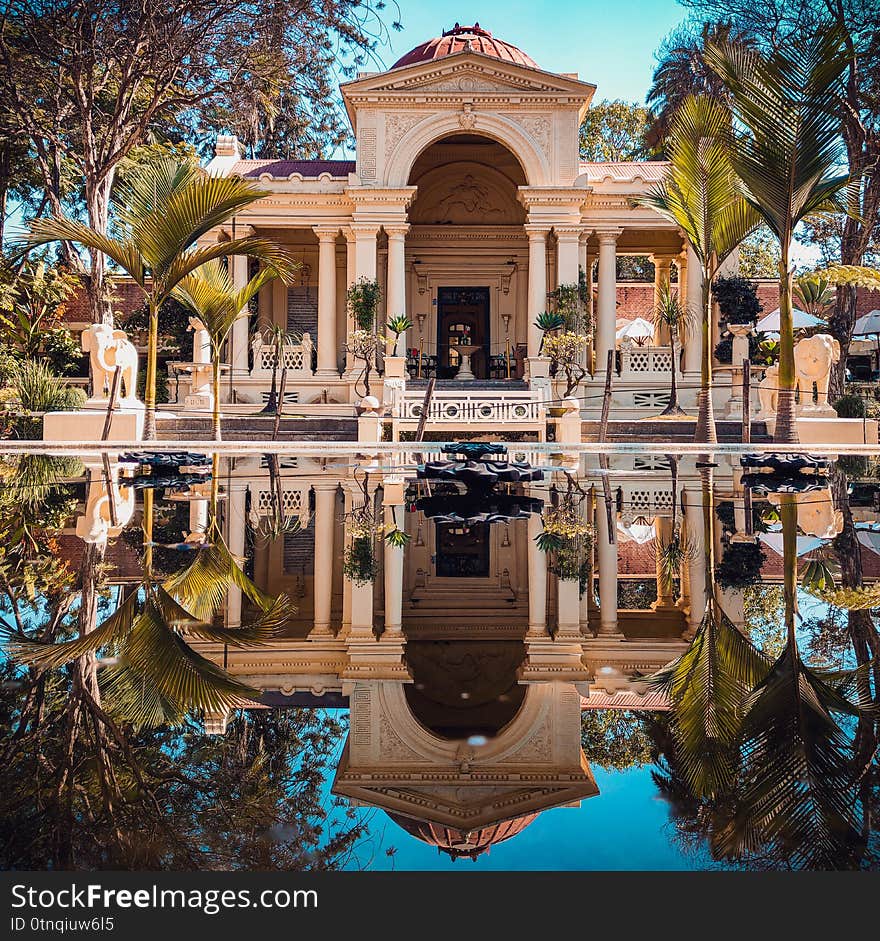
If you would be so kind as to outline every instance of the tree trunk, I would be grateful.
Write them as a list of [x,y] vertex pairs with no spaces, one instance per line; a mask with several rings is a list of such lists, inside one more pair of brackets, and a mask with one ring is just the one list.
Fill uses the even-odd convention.
[[[81,598],[77,621],[79,636],[84,636],[92,632],[97,628],[99,592],[98,587],[99,569],[104,561],[106,550],[106,542],[84,543],[83,554],[80,569]],[[86,691],[100,705],[100,693],[97,678],[97,659],[95,651],[78,658],[73,665],[73,680],[75,689]],[[113,486],[110,481],[107,486]]]
[[787,245],[783,243],[780,264],[780,355],[778,379],[779,386],[774,443],[795,444],[799,441],[797,430],[795,400],[796,379],[794,365],[793,315],[792,298],[792,276],[790,271]]
[[154,296],[150,296],[149,301],[149,317],[147,358],[145,392],[144,396],[145,406],[144,440],[156,440],[156,392],[157,370],[158,320],[158,305]]
[[213,436],[215,441],[222,441],[221,424],[220,393],[220,347],[212,347],[212,368],[213,406],[212,422]]
[[717,443],[717,436],[712,399],[712,356],[711,339],[712,305],[711,279],[709,270],[704,270],[701,287],[702,299],[701,338],[702,342],[701,359],[701,382],[698,397],[698,412],[694,439],[695,443]]
[[[106,257],[101,251],[89,250],[90,258],[90,271],[87,281],[87,292],[92,323],[113,323],[113,312],[106,283]],[[96,231],[102,234],[107,234],[109,223],[110,194],[114,177],[112,169],[99,183],[92,183],[86,178],[86,205],[90,226]]]

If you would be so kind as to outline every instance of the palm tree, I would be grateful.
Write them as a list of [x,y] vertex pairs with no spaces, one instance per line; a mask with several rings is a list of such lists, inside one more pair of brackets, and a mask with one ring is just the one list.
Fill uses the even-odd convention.
[[138,284],[146,296],[149,313],[149,326],[145,394],[145,439],[155,439],[156,388],[159,309],[180,282],[205,263],[225,256],[244,255],[263,261],[281,274],[292,268],[291,258],[273,242],[253,236],[192,248],[200,238],[264,195],[264,191],[244,179],[207,176],[195,163],[166,159],[149,164],[117,188],[112,203],[121,233],[117,237],[105,235],[76,220],[60,217],[34,220],[20,252],[57,240],[70,241],[94,251],[103,252]]
[[699,262],[702,276],[700,298],[688,298],[689,306],[700,319],[702,340],[700,389],[695,441],[714,443],[717,439],[711,396],[712,376],[712,347],[711,343],[712,299],[711,285],[722,262],[757,224],[759,217],[738,191],[729,150],[730,118],[725,108],[710,98],[685,98],[673,119],[667,147],[670,163],[666,177],[636,202],[651,208],[674,223],[683,231]]
[[768,54],[728,43],[709,43],[705,52],[706,60],[730,89],[734,115],[744,131],[735,135],[730,156],[745,198],[780,242],[779,276],[780,336],[779,391],[775,441],[795,444],[798,440],[794,404],[796,380],[793,355],[791,246],[796,226],[806,217],[829,210],[846,211],[840,197],[850,182],[850,175],[839,171],[846,150],[840,135],[840,98],[843,76],[848,64],[843,35],[838,28],[827,28]]
[[677,342],[682,335],[686,338],[689,324],[689,313],[680,301],[677,293],[668,284],[662,286],[657,304],[653,311],[653,319],[656,327],[665,327],[669,332],[671,352],[671,376],[670,401],[666,408],[661,412],[661,416],[685,416],[686,412],[679,406],[677,383]]
[[656,116],[649,132],[649,145],[660,146],[669,133],[673,117],[685,98],[696,95],[702,98],[710,98],[728,107],[730,94],[723,81],[704,61],[705,46],[713,42],[725,42],[754,47],[754,39],[745,32],[728,23],[721,22],[715,23],[702,23],[698,34],[690,25],[685,25],[674,31],[664,42],[659,53],[659,63],[653,74],[651,86],[645,100]]
[[247,306],[263,286],[276,278],[279,274],[273,267],[264,267],[242,287],[236,289],[231,280],[228,270],[217,258],[206,263],[182,279],[171,293],[173,297],[191,310],[204,326],[208,334],[211,347],[213,402],[212,426],[214,440],[221,441],[220,392],[220,368],[223,348],[235,322],[242,316],[247,316]]

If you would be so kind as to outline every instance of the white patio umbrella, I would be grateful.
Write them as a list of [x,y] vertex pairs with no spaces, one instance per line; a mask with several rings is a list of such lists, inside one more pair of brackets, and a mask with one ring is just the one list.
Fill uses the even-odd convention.
[[[780,317],[780,309],[778,308],[773,311],[757,322],[756,330],[760,332],[775,333],[779,333],[781,328]],[[793,310],[793,329],[803,329],[821,324],[822,320],[802,310],[795,308]]]
[[634,340],[638,345],[648,338],[653,339],[655,330],[653,323],[641,317],[635,319],[616,331],[616,340],[630,339]]

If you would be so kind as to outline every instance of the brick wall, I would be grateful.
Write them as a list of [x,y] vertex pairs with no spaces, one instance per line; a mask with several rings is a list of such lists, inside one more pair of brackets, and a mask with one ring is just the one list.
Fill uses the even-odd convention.
[[[113,294],[113,304],[114,314],[118,319],[122,319],[141,307],[144,302],[144,294],[140,287],[128,279],[118,279],[115,284]],[[87,295],[84,288],[80,288],[65,302],[65,322],[69,324],[76,324],[89,323],[91,319]]]

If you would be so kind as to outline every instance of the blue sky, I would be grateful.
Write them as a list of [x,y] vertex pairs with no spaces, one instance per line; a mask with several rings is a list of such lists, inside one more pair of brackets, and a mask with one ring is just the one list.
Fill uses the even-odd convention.
[[673,0],[582,0],[576,3],[571,0],[529,0],[469,0],[458,5],[438,2],[416,3],[409,0],[400,0],[400,17],[404,30],[392,35],[392,48],[382,50],[383,59],[389,66],[409,49],[453,26],[457,19],[462,25],[471,25],[476,21],[495,36],[520,47],[547,71],[578,72],[581,79],[597,85],[596,100],[620,98],[642,102],[648,89],[655,64],[654,53],[665,35],[686,18],[687,11]]

